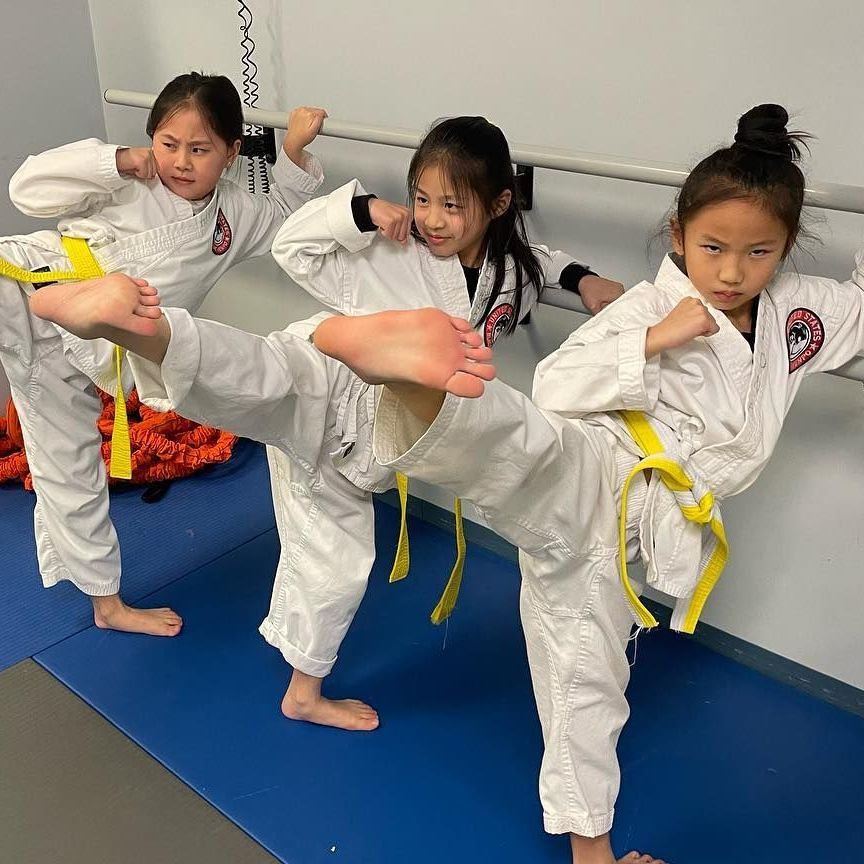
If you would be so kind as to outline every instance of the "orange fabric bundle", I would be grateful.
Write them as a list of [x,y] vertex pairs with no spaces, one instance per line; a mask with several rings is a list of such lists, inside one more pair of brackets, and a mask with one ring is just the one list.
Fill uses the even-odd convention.
[[[230,458],[237,436],[211,427],[200,425],[181,417],[174,412],[156,412],[140,402],[136,391],[132,390],[126,402],[132,452],[132,481],[120,481],[109,477],[109,483],[126,482],[145,484],[187,476],[209,464],[222,463]],[[32,482],[26,458],[20,426],[13,402],[9,398],[6,408],[6,417],[0,417],[0,483],[14,480],[24,483],[25,488],[32,489]],[[111,437],[114,421],[114,399],[106,393],[99,391],[103,404],[103,409],[97,425],[103,437],[102,457],[107,469],[111,455]]]
[[20,423],[11,398],[7,402],[5,416],[0,417],[0,482],[22,479],[26,476],[29,480],[29,471],[23,448],[23,438],[21,432]]

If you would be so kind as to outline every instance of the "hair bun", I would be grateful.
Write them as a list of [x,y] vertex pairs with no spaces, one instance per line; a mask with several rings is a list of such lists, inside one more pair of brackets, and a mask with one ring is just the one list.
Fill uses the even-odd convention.
[[733,145],[765,155],[797,162],[801,154],[799,144],[802,138],[801,134],[789,133],[786,127],[789,119],[788,113],[782,106],[774,104],[764,104],[752,108],[740,117]]

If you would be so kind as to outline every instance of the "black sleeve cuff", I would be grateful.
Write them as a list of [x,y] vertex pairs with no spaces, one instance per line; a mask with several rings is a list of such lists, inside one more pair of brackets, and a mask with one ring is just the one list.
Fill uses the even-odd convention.
[[352,214],[356,227],[362,232],[376,231],[377,227],[371,219],[369,211],[369,206],[370,200],[377,197],[374,193],[369,195],[357,196],[352,198]]
[[559,284],[562,289],[574,293],[579,294],[579,283],[584,276],[591,275],[598,275],[588,268],[580,264],[574,262],[566,266],[561,273],[559,280]]

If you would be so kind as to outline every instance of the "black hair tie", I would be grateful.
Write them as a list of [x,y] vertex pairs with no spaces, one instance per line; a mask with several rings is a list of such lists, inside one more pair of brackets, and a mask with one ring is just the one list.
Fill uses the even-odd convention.
[[791,162],[791,156],[788,149],[782,150],[776,149],[772,149],[743,141],[738,141],[737,138],[732,146],[774,158],[780,158]]

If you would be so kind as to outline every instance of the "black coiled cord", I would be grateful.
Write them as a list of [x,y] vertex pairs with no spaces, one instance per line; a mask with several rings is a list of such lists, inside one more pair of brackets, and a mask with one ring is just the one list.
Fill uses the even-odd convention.
[[[256,166],[260,177],[261,190],[265,193],[270,193],[270,182],[266,164],[268,138],[264,127],[253,124],[244,124],[244,139],[241,153],[247,157],[247,180],[249,191],[254,194]],[[241,40],[243,75],[243,103],[249,107],[255,107],[258,99],[258,85],[256,79],[258,68],[252,57],[256,45],[250,34],[253,17],[251,11],[243,0],[238,0],[239,6],[238,15],[241,21],[240,32],[244,35]],[[272,130],[270,130],[269,142],[272,150]]]

